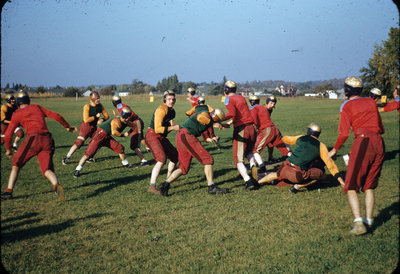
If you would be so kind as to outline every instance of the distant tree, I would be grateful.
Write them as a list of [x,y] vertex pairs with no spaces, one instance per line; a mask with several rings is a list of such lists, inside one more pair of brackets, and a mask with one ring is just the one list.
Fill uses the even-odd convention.
[[371,89],[375,87],[380,89],[384,95],[391,95],[395,86],[399,85],[400,81],[399,79],[400,57],[400,28],[391,28],[388,35],[389,36],[388,40],[384,41],[379,45],[376,45],[373,53],[373,57],[368,60],[368,67],[361,68],[360,72],[362,73],[361,77],[364,83],[363,95],[367,95]]
[[172,75],[174,76],[170,76],[161,80],[161,82],[158,82],[156,88],[162,92],[166,91],[167,90],[172,90],[176,93],[182,93],[182,83],[180,83],[176,74]]
[[43,86],[39,86],[36,90],[36,93],[42,94],[46,92],[46,90]]
[[75,87],[70,87],[66,88],[66,89],[64,93],[64,97],[75,97],[77,93],[79,97],[81,97],[83,93],[81,90]]
[[116,86],[114,85],[110,85],[112,86],[108,86],[104,88],[103,88],[100,90],[102,95],[113,95],[114,93],[113,86]]
[[222,95],[223,93],[223,84],[213,84],[215,85],[211,85],[208,89],[208,94],[211,95]]
[[327,90],[334,90],[334,87],[330,84],[324,84],[326,85],[322,85],[314,87],[313,92],[316,93],[320,93],[318,92],[325,93],[326,93]]
[[91,86],[88,86],[86,90],[90,90],[91,91],[95,90],[95,86],[93,85],[89,85]]
[[10,89],[10,84],[8,82],[5,87],[6,91],[8,89]]
[[187,88],[193,88],[197,89],[197,84],[191,81],[184,83],[183,86],[183,92],[185,92],[189,89]]

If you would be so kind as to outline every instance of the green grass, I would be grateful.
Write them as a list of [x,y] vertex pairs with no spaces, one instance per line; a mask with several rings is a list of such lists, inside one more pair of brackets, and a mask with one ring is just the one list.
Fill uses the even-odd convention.
[[[213,145],[205,145],[215,159],[214,171],[216,183],[231,190],[228,195],[212,196],[208,194],[202,166],[195,159],[188,175],[173,183],[170,192],[172,196],[168,198],[146,194],[152,166],[135,169],[123,169],[117,155],[104,147],[96,155],[96,163],[85,165],[81,177],[74,179],[72,173],[86,146],[74,154],[69,165],[63,166],[61,161],[76,138],[76,133],[70,134],[55,121],[47,120],[56,144],[54,159],[57,175],[64,188],[67,202],[57,203],[51,185],[40,173],[37,160],[33,159],[23,168],[14,190],[14,199],[1,202],[1,259],[5,268],[12,273],[33,272],[47,273],[62,272],[128,272],[175,272],[250,272],[288,272],[391,273],[397,266],[399,255],[399,113],[382,113],[385,129],[386,158],[376,195],[375,225],[372,233],[358,237],[349,235],[352,219],[346,196],[332,178],[296,195],[289,193],[287,187],[266,186],[255,192],[246,191],[233,161],[231,144],[232,128],[216,133],[222,137],[222,151],[218,152]],[[341,101],[310,99],[280,99],[271,118],[284,135],[304,134],[306,126],[311,122],[318,122],[322,127],[321,141],[331,148],[336,140]],[[82,108],[87,99],[36,99],[32,101],[62,114],[72,124],[78,126],[82,118]],[[147,126],[155,108],[162,100],[158,96],[153,104],[145,97],[131,97],[123,100],[141,116]],[[1,190],[6,188],[11,162],[1,148]],[[184,112],[189,109],[189,103],[182,97],[178,97],[176,123],[182,123],[185,119]],[[117,138],[125,147],[130,163],[138,163],[139,159],[129,148],[129,139]],[[352,137],[339,152],[336,162],[341,172],[345,168],[340,155],[349,153]],[[225,109],[219,97],[206,97],[207,104]],[[102,102],[112,116],[111,98],[102,97]],[[165,166],[157,182],[162,182],[166,175]],[[152,155],[145,152],[144,156],[154,164]],[[274,149],[275,157],[280,157],[279,151]],[[168,137],[174,142],[175,132]]]

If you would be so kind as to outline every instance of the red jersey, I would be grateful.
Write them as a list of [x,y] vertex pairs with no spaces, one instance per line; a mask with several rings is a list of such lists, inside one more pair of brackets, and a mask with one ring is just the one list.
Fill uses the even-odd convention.
[[258,130],[261,130],[268,127],[275,126],[270,117],[270,112],[264,106],[257,104],[255,105],[253,105],[250,109],[251,114],[255,124]]
[[198,105],[198,101],[199,95],[195,94],[197,95],[193,95],[193,96],[190,100],[192,108]]
[[390,102],[385,105],[383,109],[385,113],[386,112],[390,112],[394,110],[398,110],[400,113],[400,97],[397,97],[395,100],[395,101]]
[[5,148],[10,150],[13,133],[16,127],[21,126],[25,129],[27,135],[44,134],[49,133],[45,120],[45,117],[47,117],[55,120],[59,123],[66,128],[70,127],[69,123],[60,115],[57,113],[46,109],[39,105],[31,104],[26,106],[15,111],[11,119],[11,121],[5,133]]
[[[121,103],[116,106],[117,110],[121,116],[121,112],[124,107],[129,107],[129,106],[123,103]],[[137,116],[133,111],[132,109],[132,115],[130,116],[135,117]]]
[[352,128],[354,136],[365,133],[376,134],[384,134],[384,127],[379,113],[377,108],[376,103],[372,98],[356,97],[356,98],[345,101],[340,108],[340,112],[339,133],[334,149],[339,150],[349,136],[350,127]]
[[246,99],[241,95],[236,94],[228,96],[227,96],[224,103],[228,111],[228,112],[225,116],[226,120],[232,118],[234,127],[235,128],[242,125],[249,124],[254,124],[254,121],[251,114],[247,104]]

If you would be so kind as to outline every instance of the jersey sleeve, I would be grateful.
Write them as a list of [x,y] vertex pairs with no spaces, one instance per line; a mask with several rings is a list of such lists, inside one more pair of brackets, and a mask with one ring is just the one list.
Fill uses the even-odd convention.
[[120,119],[115,119],[111,121],[111,135],[119,137],[123,136],[122,135],[120,131],[119,133],[119,129],[121,128],[121,123]]
[[44,113],[46,117],[50,118],[56,121],[60,124],[65,128],[69,128],[70,126],[68,122],[59,114],[55,112],[49,110],[41,106],[39,106],[40,110]]
[[154,115],[154,129],[157,134],[164,134],[168,133],[168,128],[167,126],[163,126],[162,123],[164,118],[167,114],[167,109],[160,106],[155,112]]
[[187,110],[186,115],[190,117],[192,115],[195,113],[195,107],[193,107],[188,111]]
[[104,117],[104,121],[108,120],[109,118],[109,116],[103,105],[102,106],[102,113]]
[[90,106],[89,104],[85,104],[83,108],[83,120],[85,123],[89,123],[95,120],[95,117],[92,116],[92,117],[89,116],[89,112]]
[[203,112],[197,115],[197,121],[202,124],[204,125],[208,125],[211,121],[211,119],[210,115],[206,112]]
[[320,143],[320,158],[323,160],[327,167],[330,173],[334,176],[339,173],[339,171],[335,163],[332,159],[333,158],[328,157],[328,150],[326,146],[326,145],[321,142]]
[[1,121],[2,123],[6,123],[7,124],[11,122],[9,121],[6,122],[6,113],[8,108],[7,105],[3,104],[5,105],[1,106]]
[[340,112],[339,130],[339,134],[335,144],[334,147],[337,150],[339,150],[345,142],[349,136],[350,129],[351,125],[350,118],[345,109],[342,109],[341,114]]
[[282,139],[283,142],[289,145],[295,145],[297,141],[297,139],[301,137],[302,136],[304,135],[299,135],[297,136],[283,136]]

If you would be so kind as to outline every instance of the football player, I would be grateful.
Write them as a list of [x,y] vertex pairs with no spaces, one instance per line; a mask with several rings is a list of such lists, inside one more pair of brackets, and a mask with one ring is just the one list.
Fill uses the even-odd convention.
[[135,124],[131,122],[133,111],[129,107],[125,107],[121,110],[120,117],[109,120],[99,126],[96,131],[92,136],[92,139],[89,144],[84,154],[80,160],[78,165],[75,170],[73,174],[74,177],[79,177],[82,169],[87,160],[91,158],[103,147],[107,147],[111,149],[118,154],[122,162],[123,167],[131,167],[128,160],[126,158],[123,145],[116,141],[112,136],[123,137],[129,136],[129,132],[122,133],[125,128],[128,127],[134,128]]
[[[380,115],[376,106],[376,102],[371,97],[359,97],[363,89],[363,84],[360,78],[352,76],[345,79],[344,87],[345,95],[348,99],[341,105],[340,110],[339,133],[334,147],[329,153],[330,157],[334,156],[346,141],[349,136],[349,132],[351,127],[355,138],[351,148],[349,162],[347,167],[344,191],[347,195],[349,204],[354,217],[352,230],[349,232],[353,235],[361,235],[367,233],[367,228],[371,226],[373,222],[373,215],[375,200],[374,189],[378,187],[378,182],[384,158],[384,143],[381,136],[384,132],[384,127]],[[358,193],[361,189],[365,194],[365,208],[366,216],[363,220],[361,216]]]
[[[62,116],[39,105],[34,104],[30,104],[30,96],[25,92],[18,92],[16,99],[16,103],[20,108],[14,112],[10,123],[5,133],[5,142],[6,154],[8,158],[12,158],[12,166],[10,174],[7,188],[2,195],[2,199],[8,199],[12,198],[12,193],[20,170],[32,157],[37,156],[42,175],[50,181],[57,196],[58,201],[64,201],[64,192],[62,187],[59,183],[56,175],[54,171],[53,158],[55,148],[54,141],[47,127],[45,120],[46,117],[53,119],[62,125],[69,132],[75,132],[77,129],[69,124]],[[25,129],[27,136],[22,142],[19,148],[16,152],[13,158],[12,157],[13,153],[11,149],[11,142],[13,133],[18,126],[21,126]]]
[[[209,112],[207,111],[197,112],[186,120],[182,125],[175,139],[178,152],[179,167],[173,171],[171,175],[167,178],[165,182],[160,185],[160,191],[163,196],[169,196],[168,191],[172,182],[182,175],[186,175],[189,171],[192,158],[194,158],[200,162],[204,167],[204,171],[208,185],[208,193],[213,194],[223,194],[228,192],[228,189],[216,187],[214,183],[213,166],[214,163],[213,158],[207,150],[202,145],[198,138],[201,134],[216,123],[218,123],[224,119],[224,112],[218,108]],[[229,127],[228,125],[220,124],[222,126]]]
[[[71,148],[69,150],[66,156],[62,161],[62,165],[67,165],[69,162],[72,155],[83,145],[87,138],[91,137],[97,129],[97,126],[108,120],[109,116],[107,112],[103,106],[100,102],[100,96],[98,92],[94,91],[90,93],[90,102],[84,105],[83,110],[83,120],[81,124],[80,124],[78,136]],[[95,162],[93,158],[92,158],[87,161],[91,162]]]
[[[11,94],[8,94],[6,98],[6,104],[2,105],[1,108],[1,144],[5,143],[4,142],[4,134],[11,120],[12,115],[18,108],[15,97]],[[20,140],[24,137],[24,132],[21,127],[17,127],[14,132],[16,135],[12,148],[17,151],[17,145]]]
[[171,175],[178,161],[178,153],[176,149],[167,138],[170,131],[179,130],[180,127],[174,123],[175,113],[174,107],[176,100],[175,93],[170,90],[164,92],[163,97],[163,103],[154,112],[145,136],[146,143],[148,144],[156,162],[152,170],[150,181],[150,185],[147,191],[152,194],[160,194],[160,191],[156,189],[156,181],[163,166],[166,162],[167,158],[170,160],[168,165],[167,178]]

